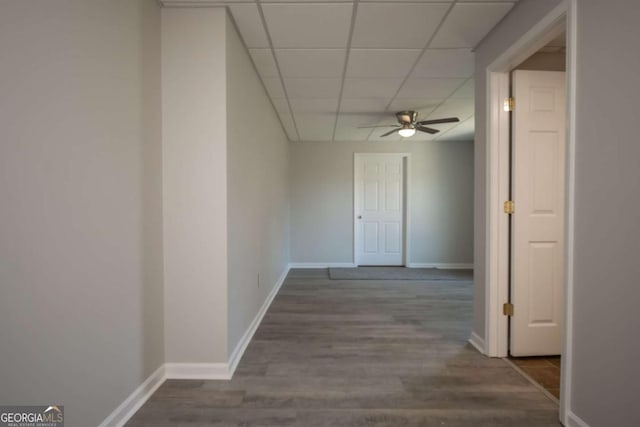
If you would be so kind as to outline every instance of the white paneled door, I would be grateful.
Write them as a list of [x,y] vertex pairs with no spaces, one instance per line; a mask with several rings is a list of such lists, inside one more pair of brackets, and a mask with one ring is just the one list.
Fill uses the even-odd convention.
[[512,216],[512,252],[511,301],[515,308],[511,320],[510,353],[514,356],[553,355],[561,353],[563,315],[564,245],[565,148],[565,72],[516,70],[512,75],[512,91],[516,102],[513,113],[512,156],[512,196],[514,203],[514,212]]
[[402,154],[356,154],[355,163],[355,237],[356,265],[375,265],[382,266],[403,265],[404,261],[404,159]]

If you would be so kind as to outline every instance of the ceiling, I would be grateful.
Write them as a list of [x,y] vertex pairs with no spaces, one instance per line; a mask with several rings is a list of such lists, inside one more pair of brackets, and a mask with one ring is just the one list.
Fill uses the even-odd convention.
[[566,32],[564,31],[545,46],[538,51],[538,53],[566,53]]
[[386,0],[348,1],[270,0],[163,0],[164,5],[224,5],[228,7],[290,140],[295,141],[390,141],[403,139],[396,134],[383,138],[378,137],[392,128],[363,129],[358,126],[396,124],[395,111],[412,109],[418,111],[418,120],[458,116],[461,123],[433,125],[442,131],[435,135],[418,132],[409,140],[463,140],[472,138],[474,129],[474,56],[472,50],[515,4],[518,0],[420,0],[408,1]]

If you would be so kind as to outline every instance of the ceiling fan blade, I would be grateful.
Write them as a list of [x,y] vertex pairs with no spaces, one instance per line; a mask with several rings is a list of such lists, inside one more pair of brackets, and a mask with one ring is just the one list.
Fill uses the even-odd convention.
[[460,122],[459,118],[455,117],[438,119],[431,120],[427,120],[416,122],[417,125],[427,125],[434,124],[447,123]]
[[398,125],[394,124],[391,124],[387,125],[382,125],[364,126],[358,126],[358,128],[369,128],[386,127],[401,127]]
[[385,137],[391,135],[393,133],[398,131],[400,129],[394,129],[390,131],[379,136],[381,137]]
[[427,127],[421,126],[419,126],[419,125],[415,127],[416,129],[417,130],[431,134],[435,134],[439,132],[439,130]]

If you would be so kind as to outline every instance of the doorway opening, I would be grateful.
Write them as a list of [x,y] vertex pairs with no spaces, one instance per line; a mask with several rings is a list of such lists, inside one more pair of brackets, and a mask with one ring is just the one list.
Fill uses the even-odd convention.
[[509,302],[510,306],[508,347],[510,361],[522,372],[556,400],[560,398],[560,387],[563,309],[564,225],[566,100],[566,31],[562,31],[557,37],[513,69],[510,74],[511,101],[509,105],[511,120],[510,163],[510,199],[514,208],[509,218],[510,226],[509,267],[510,271]]
[[571,388],[573,281],[573,235],[575,132],[576,0],[565,0],[537,23],[487,68],[487,98],[488,102],[487,141],[487,221],[485,225],[487,233],[486,260],[485,331],[484,354],[494,357],[507,357],[509,353],[509,317],[504,314],[504,304],[509,302],[510,280],[512,276],[509,268],[510,252],[510,231],[509,216],[503,212],[503,203],[510,199],[510,126],[509,113],[503,109],[504,100],[509,98],[510,71],[566,31],[566,137],[564,185],[565,189],[563,222],[564,226],[564,260],[562,264],[562,292],[564,300],[562,308],[564,321],[561,340],[560,420],[566,424],[571,416],[570,403]]

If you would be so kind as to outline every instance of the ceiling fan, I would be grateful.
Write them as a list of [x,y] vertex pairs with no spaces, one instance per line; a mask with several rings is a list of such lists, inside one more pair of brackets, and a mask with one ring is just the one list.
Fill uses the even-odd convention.
[[393,125],[360,126],[360,128],[388,127],[392,127],[396,128],[379,136],[381,137],[385,137],[397,132],[404,137],[408,137],[413,136],[416,132],[418,130],[425,133],[434,134],[439,132],[439,130],[428,127],[425,125],[459,122],[458,118],[454,117],[439,119],[416,121],[417,117],[417,112],[413,111],[401,111],[396,113],[396,115],[399,125]]

